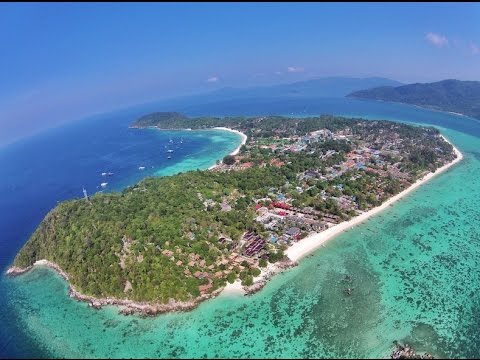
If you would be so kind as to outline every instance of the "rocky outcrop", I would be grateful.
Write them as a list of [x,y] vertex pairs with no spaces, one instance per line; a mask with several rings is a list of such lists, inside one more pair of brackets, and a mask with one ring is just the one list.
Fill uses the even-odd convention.
[[13,266],[15,267],[11,267],[7,270],[6,274],[10,276],[17,276],[29,271],[32,267],[33,266],[26,267],[28,268],[21,268],[17,267]]
[[[68,293],[70,297],[80,301],[88,302],[89,306],[95,309],[101,309],[103,306],[110,305],[122,307],[119,311],[120,314],[129,315],[136,313],[146,315],[155,315],[168,312],[181,311],[186,311],[191,310],[197,307],[199,303],[207,299],[215,297],[224,289],[222,288],[218,289],[209,294],[204,294],[196,298],[189,301],[183,302],[171,300],[166,304],[158,303],[138,302],[126,299],[117,299],[112,297],[102,298],[98,298],[80,293],[73,285],[69,284]],[[12,267],[6,271],[8,275],[13,276],[22,274],[32,269],[36,265],[42,265],[47,266],[55,270],[68,282],[69,280],[68,275],[56,264],[47,260],[38,260],[35,264],[24,269],[16,267]]]
[[118,299],[110,297],[104,298],[97,298],[79,293],[70,284],[69,289],[69,296],[81,301],[88,302],[90,307],[97,309],[99,309],[107,305],[121,306],[119,313],[127,315],[138,313],[149,315],[154,315],[167,312],[178,311],[183,311],[190,310],[196,307],[199,302],[209,297],[200,297],[187,302],[179,302],[171,300],[171,301],[165,304],[138,302],[126,299]]
[[434,358],[431,354],[427,353],[422,354],[418,354],[407,344],[403,345],[399,343],[396,343],[396,347],[394,351],[392,352],[391,357],[393,359],[434,359]]
[[255,293],[262,289],[273,276],[285,270],[299,265],[296,261],[292,261],[287,258],[276,263],[275,262],[275,267],[271,270],[265,273],[260,279],[256,281],[250,286],[244,286],[245,295],[250,295]]

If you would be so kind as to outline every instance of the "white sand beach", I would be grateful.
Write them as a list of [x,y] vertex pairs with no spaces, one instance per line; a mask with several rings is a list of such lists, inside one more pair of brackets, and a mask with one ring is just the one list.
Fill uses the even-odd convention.
[[216,129],[228,131],[233,132],[241,136],[242,137],[242,141],[240,145],[232,152],[231,151],[230,155],[237,155],[240,150],[241,146],[245,144],[247,140],[247,136],[243,133],[237,130],[232,129],[225,127],[216,127],[213,129]]
[[242,285],[241,286],[241,281],[237,279],[234,283],[227,283],[227,284],[221,293],[226,294],[243,295],[245,292]]
[[[287,249],[285,253],[292,261],[297,261],[318,248],[327,241],[334,237],[358,224],[385,209],[437,175],[443,172],[463,159],[463,154],[452,144],[457,157],[455,160],[437,169],[434,173],[430,173],[419,179],[407,189],[392,197],[379,206],[376,207],[353,218],[348,221],[337,224],[326,230],[316,234],[304,238]],[[450,143],[443,135],[441,135],[445,140]]]
[[[326,230],[309,236],[299,241],[290,247],[285,252],[286,256],[293,262],[297,262],[305,256],[311,253],[320,247],[329,240],[340,234],[344,231],[352,228],[385,209],[437,175],[443,172],[463,159],[463,154],[450,142],[442,135],[441,135],[444,140],[452,144],[454,151],[457,156],[453,161],[437,169],[434,173],[430,173],[419,179],[408,188],[384,202],[384,203],[347,221],[337,224]],[[276,265],[269,263],[267,267],[263,269],[260,275],[254,278],[254,284],[264,282],[275,274],[284,270]],[[246,294],[238,279],[234,284],[227,284],[223,291],[230,294]]]
[[[230,155],[237,155],[240,150],[241,146],[245,144],[247,140],[247,135],[237,130],[232,129],[224,127],[214,127],[213,129],[228,131],[233,132],[241,136],[242,138],[242,140],[238,147],[229,154]],[[214,169],[214,168],[218,166],[216,164],[209,167],[208,170]]]

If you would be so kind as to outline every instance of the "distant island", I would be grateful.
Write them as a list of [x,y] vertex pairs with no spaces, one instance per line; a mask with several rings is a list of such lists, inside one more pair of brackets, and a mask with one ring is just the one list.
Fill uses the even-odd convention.
[[162,108],[179,109],[184,109],[184,111],[193,108],[207,104],[219,103],[233,101],[246,101],[264,99],[262,100],[284,98],[294,99],[307,98],[305,99],[318,98],[342,98],[354,91],[373,88],[381,86],[398,86],[403,85],[402,83],[391,79],[379,77],[356,78],[352,77],[324,77],[322,78],[315,78],[308,80],[265,86],[254,86],[241,88],[225,87],[210,92],[193,95],[182,96],[164,100],[159,103]]
[[347,97],[397,102],[411,104],[433,109],[451,112],[480,119],[480,81],[443,80],[438,82],[421,84],[417,83],[395,87],[391,86],[384,86],[371,89],[357,91],[350,93]]
[[213,169],[191,171],[170,177],[148,178],[118,193],[98,193],[87,199],[77,199],[63,202],[50,211],[15,258],[9,274],[21,274],[37,263],[55,268],[70,284],[70,296],[89,302],[91,306],[98,307],[108,304],[120,305],[122,313],[142,312],[148,314],[190,309],[203,300],[216,295],[226,287],[242,286],[249,293],[261,288],[274,269],[281,269],[296,265],[295,261],[335,234],[380,210],[428,178],[461,159],[461,154],[432,127],[421,127],[385,121],[371,121],[333,116],[323,116],[298,119],[276,116],[252,117],[209,117],[191,118],[176,112],[159,112],[140,117],[131,127],[169,129],[205,129],[224,127],[245,134],[248,140],[234,154],[225,156]]

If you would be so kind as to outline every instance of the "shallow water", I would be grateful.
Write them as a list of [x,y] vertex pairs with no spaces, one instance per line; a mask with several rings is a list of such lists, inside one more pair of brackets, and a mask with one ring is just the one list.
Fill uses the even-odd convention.
[[[16,319],[19,315],[9,305],[15,302],[11,288],[7,287],[3,273],[15,255],[48,211],[60,201],[83,196],[82,187],[86,189],[89,195],[99,191],[117,191],[134,184],[147,176],[176,174],[187,170],[206,169],[238,146],[242,138],[235,133],[217,130],[199,131],[170,131],[129,129],[128,125],[137,117],[151,110],[143,108],[136,111],[128,110],[104,115],[51,130],[0,149],[0,264],[1,275],[0,280],[0,357],[7,356],[38,356],[38,346],[30,339]],[[102,172],[112,172],[113,176],[102,176]],[[104,189],[99,185],[104,182],[108,183]],[[168,148],[174,152],[168,153]]]
[[[6,349],[23,349],[17,353],[11,352],[2,354],[66,357],[175,357],[183,358],[268,357],[282,358],[323,357],[388,357],[394,340],[407,341],[420,351],[429,351],[439,357],[471,358],[480,355],[478,342],[480,267],[480,178],[480,126],[475,120],[391,104],[392,116],[384,103],[379,110],[373,103],[371,112],[362,115],[441,125],[442,131],[464,154],[464,160],[419,188],[383,212],[335,238],[301,262],[299,266],[274,277],[262,291],[250,297],[223,295],[203,303],[193,312],[168,314],[150,318],[119,316],[115,308],[111,307],[96,311],[67,297],[67,284],[50,269],[40,268],[15,279],[1,279],[8,317],[15,322],[15,337]],[[351,110],[352,114],[361,115],[355,102]],[[351,297],[344,294],[347,287],[354,288]],[[348,103],[341,102],[341,110],[348,111]],[[325,104],[325,109],[334,112],[331,104]],[[350,283],[345,278],[345,274],[353,277]],[[445,128],[456,126],[460,131]]]

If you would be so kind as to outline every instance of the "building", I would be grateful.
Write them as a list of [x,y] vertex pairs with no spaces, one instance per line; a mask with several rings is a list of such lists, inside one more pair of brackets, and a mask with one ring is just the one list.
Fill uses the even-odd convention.
[[162,251],[162,254],[168,257],[171,257],[174,253],[172,251],[165,249],[166,250]]
[[211,283],[204,285],[200,285],[199,287],[199,291],[202,293],[204,293],[211,289],[213,287],[212,283]]
[[194,273],[194,276],[199,279],[207,278],[208,277],[208,273],[204,272],[202,272],[198,271]]
[[301,230],[300,228],[296,227],[292,227],[288,229],[287,228],[286,234],[290,236],[294,237],[300,234]]

